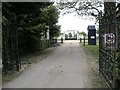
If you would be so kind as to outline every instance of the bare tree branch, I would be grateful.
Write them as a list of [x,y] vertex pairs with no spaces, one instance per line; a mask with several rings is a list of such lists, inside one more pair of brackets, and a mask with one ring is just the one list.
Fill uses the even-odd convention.
[[99,9],[99,8],[103,6],[103,2],[99,1],[100,0],[96,1],[92,2],[93,1],[87,0],[88,1],[84,0],[81,2],[80,0],[76,0],[76,2],[71,2],[68,0],[63,1],[65,2],[57,2],[57,8],[59,8],[60,12],[64,12],[62,11],[66,12],[64,14],[75,12],[79,15],[91,15],[91,11],[92,13],[95,12],[96,9],[98,13]]

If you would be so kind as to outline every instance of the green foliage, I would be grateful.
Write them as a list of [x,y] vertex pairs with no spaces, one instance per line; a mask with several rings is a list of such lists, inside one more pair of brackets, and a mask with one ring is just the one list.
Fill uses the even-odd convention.
[[60,35],[60,26],[58,25],[54,25],[50,27],[50,38],[57,37]]
[[68,33],[69,38],[71,38],[72,37],[72,33]]
[[87,34],[83,31],[78,33],[80,34],[78,35],[83,35],[85,37]]
[[[12,2],[10,3],[3,3],[3,25],[4,25],[8,26],[8,23],[12,23],[13,22],[9,20],[15,19],[17,23],[18,27],[17,29],[19,33],[18,35],[19,37],[19,43],[20,49],[18,50],[23,50],[27,49],[27,51],[33,49],[36,42],[40,43],[39,42],[41,38],[45,37],[45,36],[47,28],[46,27],[47,25],[50,26],[50,36],[51,38],[57,36],[59,36],[60,30],[60,26],[56,25],[57,21],[58,23],[58,18],[59,14],[55,6],[53,6],[53,3],[47,2],[38,2],[40,3],[32,2],[23,2],[25,3],[20,2],[16,2],[12,3]],[[16,18],[16,19],[13,17],[14,15]],[[29,49],[30,47],[31,49]]]
[[98,58],[99,56],[99,45],[85,45],[84,47],[93,55]]
[[69,35],[65,34],[65,38],[68,38],[68,36]]
[[42,21],[46,22],[46,26],[47,24],[50,28],[50,38],[52,38],[58,36],[59,36],[60,32],[60,26],[55,24],[58,23],[59,13],[56,7],[52,5],[51,4],[48,8],[43,11],[42,16],[43,14]]
[[[10,55],[11,52],[7,49],[10,44],[9,41],[10,42],[12,43],[10,40],[9,34],[13,35],[15,33],[18,38],[18,44],[19,56],[23,55],[29,52],[30,53],[31,51],[31,53],[36,50],[42,50],[48,48],[49,42],[42,39],[46,39],[46,35],[47,27],[45,26],[49,26],[50,28],[50,37],[54,37],[59,35],[60,30],[60,26],[56,25],[57,21],[58,23],[58,18],[59,14],[57,10],[53,4],[54,3],[48,2],[3,2],[2,5],[2,16],[3,34],[3,40],[5,49],[3,49],[10,57],[6,58],[6,56],[4,56],[4,60],[2,60],[6,63],[3,63],[4,69],[4,70],[8,70],[8,67],[10,70],[11,66],[13,69],[12,65],[16,63],[13,63],[8,61],[6,61],[10,59],[12,60]],[[17,35],[14,31],[16,30],[18,33]],[[7,66],[8,62],[10,66],[10,69],[8,65]],[[18,48],[13,46],[14,49]],[[14,43],[16,42],[12,42]],[[11,49],[10,47],[9,49]],[[14,62],[16,62],[15,60]]]
[[74,38],[78,37],[77,36],[77,34],[74,34]]

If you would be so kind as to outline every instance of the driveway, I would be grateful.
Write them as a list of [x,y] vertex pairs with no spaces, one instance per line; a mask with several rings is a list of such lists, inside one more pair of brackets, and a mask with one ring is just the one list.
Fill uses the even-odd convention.
[[83,48],[80,46],[79,41],[72,41],[68,40],[70,41],[65,41],[63,44],[58,47],[46,58],[35,65],[33,66],[17,78],[14,80],[4,85],[3,84],[3,88],[92,88],[91,84],[90,73],[91,72],[89,67],[91,66],[87,63],[87,56],[84,52]]

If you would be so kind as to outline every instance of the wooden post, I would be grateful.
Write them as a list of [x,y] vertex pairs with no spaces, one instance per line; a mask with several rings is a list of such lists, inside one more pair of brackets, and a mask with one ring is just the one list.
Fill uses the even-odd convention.
[[61,43],[63,43],[63,38],[61,38]]
[[84,38],[84,47],[85,45],[85,36]]
[[82,38],[80,38],[80,43],[82,43]]

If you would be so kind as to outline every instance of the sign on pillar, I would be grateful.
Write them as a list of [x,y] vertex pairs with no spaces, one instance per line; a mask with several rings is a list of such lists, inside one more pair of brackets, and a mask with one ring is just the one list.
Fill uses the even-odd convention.
[[115,40],[116,39],[114,33],[107,33],[105,34],[104,35],[104,46],[106,50],[115,50],[115,45],[116,47],[115,43],[116,45]]

